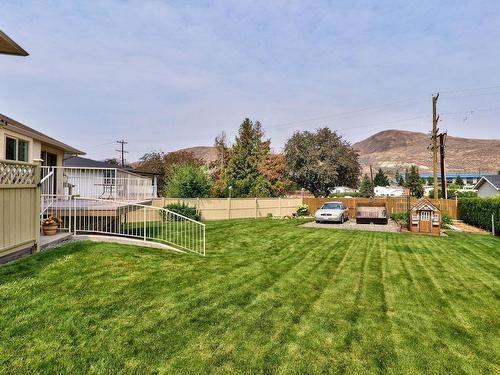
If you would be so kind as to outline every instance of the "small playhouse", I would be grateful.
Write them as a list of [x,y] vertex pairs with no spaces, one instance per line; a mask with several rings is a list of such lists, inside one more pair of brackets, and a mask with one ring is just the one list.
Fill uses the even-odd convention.
[[426,199],[420,199],[410,210],[410,232],[425,233],[435,235],[440,235],[440,224],[441,216],[439,208],[434,205],[430,200]]

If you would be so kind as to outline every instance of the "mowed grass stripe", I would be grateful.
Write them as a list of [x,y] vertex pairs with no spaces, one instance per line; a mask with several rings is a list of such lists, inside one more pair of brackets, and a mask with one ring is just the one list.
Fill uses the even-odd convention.
[[[246,371],[253,371],[264,370],[259,366],[263,366],[267,363],[272,368],[279,364],[270,358],[276,358],[273,352],[275,343],[284,343],[287,339],[287,323],[292,324],[299,319],[301,310],[307,308],[301,296],[305,293],[312,298],[311,293],[316,292],[316,287],[310,286],[307,280],[311,274],[320,275],[334,256],[335,252],[324,252],[306,252],[300,267],[295,267],[282,275],[271,287],[261,291],[256,299],[246,306],[244,312],[245,318],[240,318],[238,313],[233,316],[234,324],[230,325],[222,336],[218,336],[221,341],[227,344],[233,342],[235,337],[246,334],[248,338],[242,346],[236,347],[230,352],[216,352],[213,359],[214,365],[233,363],[238,368],[244,368],[249,362],[245,360],[239,361],[233,360],[244,357],[247,352],[260,356],[261,362],[256,368],[247,368]],[[270,330],[275,332],[272,337],[273,344],[270,348],[263,345],[262,336],[268,339]],[[294,309],[280,309],[283,300],[295,300]],[[279,322],[278,326],[270,329],[273,321]],[[250,351],[246,348],[255,346],[257,351]],[[325,243],[333,243],[330,239],[324,239]],[[183,356],[175,361],[183,361]],[[189,356],[190,350],[186,351],[186,356]],[[274,320],[274,314],[279,316]],[[211,336],[206,338],[210,340]]]

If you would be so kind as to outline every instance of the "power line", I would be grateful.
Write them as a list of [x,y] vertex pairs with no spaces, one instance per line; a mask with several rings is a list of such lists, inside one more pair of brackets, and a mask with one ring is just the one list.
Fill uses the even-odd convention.
[[454,90],[440,91],[440,94],[444,94],[460,92],[478,91],[482,90],[495,89],[500,88],[500,85],[493,85],[495,86],[490,86],[474,88],[470,88],[458,89]]
[[418,100],[414,98],[402,100],[395,102],[391,102],[384,104],[366,107],[356,110],[341,112],[333,114],[321,116],[313,117],[305,119],[275,124],[271,126],[274,128],[279,127],[285,127],[291,125],[296,125],[308,122],[315,121],[325,120],[337,117],[345,117],[350,115],[368,111],[378,110],[390,106],[397,106],[397,104],[412,104],[417,103],[424,102],[424,99]]

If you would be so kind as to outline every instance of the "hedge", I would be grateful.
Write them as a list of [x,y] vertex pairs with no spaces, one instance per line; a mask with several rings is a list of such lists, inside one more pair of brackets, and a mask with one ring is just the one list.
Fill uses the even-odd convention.
[[191,207],[183,203],[173,203],[163,207],[166,209],[170,211],[184,216],[197,221],[201,221],[201,216],[196,207]]
[[494,197],[490,198],[465,198],[459,200],[459,218],[468,224],[482,228],[489,231],[492,231],[492,215],[494,216],[495,228],[495,234],[500,236],[500,197]]

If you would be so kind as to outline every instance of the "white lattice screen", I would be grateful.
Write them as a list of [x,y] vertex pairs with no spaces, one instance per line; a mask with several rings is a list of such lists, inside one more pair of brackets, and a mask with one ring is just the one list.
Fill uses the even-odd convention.
[[28,164],[22,164],[12,163],[0,161],[0,185],[33,185],[35,182],[35,178],[36,166]]

